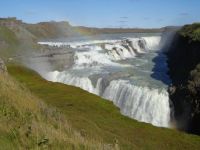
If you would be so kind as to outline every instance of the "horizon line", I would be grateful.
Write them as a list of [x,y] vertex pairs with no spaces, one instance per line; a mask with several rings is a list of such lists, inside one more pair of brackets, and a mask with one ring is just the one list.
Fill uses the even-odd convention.
[[[31,24],[47,23],[55,22],[56,23],[67,22],[70,26],[75,27],[91,28],[102,29],[160,29],[168,27],[174,27],[176,28],[184,26],[185,25],[169,25],[158,27],[122,27],[118,26],[114,27],[116,26],[111,27],[107,26],[109,27],[102,27],[82,25],[72,25],[74,24],[67,20],[62,19],[64,20],[48,20],[33,22],[29,22],[23,19],[13,16],[11,17],[12,16],[8,16],[6,17],[0,17],[0,19],[15,19],[19,21],[22,21],[22,23]],[[194,22],[190,24],[196,23],[198,22]],[[189,24],[184,24],[187,25]]]

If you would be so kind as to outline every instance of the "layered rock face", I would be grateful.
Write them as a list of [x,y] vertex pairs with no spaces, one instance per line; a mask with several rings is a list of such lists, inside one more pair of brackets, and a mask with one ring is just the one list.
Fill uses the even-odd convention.
[[194,24],[192,25],[183,27],[176,35],[168,53],[167,52],[168,58],[169,74],[172,80],[172,86],[169,88],[170,98],[174,104],[174,109],[176,124],[179,129],[187,131],[187,132],[200,135],[200,40],[198,40],[198,35],[199,37],[198,31],[200,28],[200,24]]

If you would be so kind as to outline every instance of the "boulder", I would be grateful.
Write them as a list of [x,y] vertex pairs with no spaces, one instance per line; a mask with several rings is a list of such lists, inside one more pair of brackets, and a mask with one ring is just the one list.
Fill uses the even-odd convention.
[[7,68],[3,60],[0,58],[0,73],[6,73],[7,72]]

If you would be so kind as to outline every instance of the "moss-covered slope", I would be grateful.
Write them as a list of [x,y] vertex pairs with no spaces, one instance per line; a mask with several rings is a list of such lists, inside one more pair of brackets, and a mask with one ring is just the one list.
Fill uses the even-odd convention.
[[107,143],[101,143],[101,139],[96,140],[91,138],[89,139],[80,133],[73,129],[68,121],[64,115],[56,108],[47,106],[44,102],[31,93],[27,88],[15,80],[7,74],[3,73],[0,73],[0,150],[26,149],[83,149],[112,149],[115,147],[113,145],[109,147]]
[[20,66],[12,65],[8,67],[9,73],[13,76],[19,81],[29,88],[33,94],[37,95],[41,100],[49,105],[54,107],[61,111],[76,130],[81,131],[84,136],[94,139],[102,139],[105,143],[109,143],[112,145],[118,144],[121,149],[198,149],[200,145],[200,137],[186,134],[177,131],[172,129],[158,128],[151,125],[135,121],[126,117],[121,115],[119,109],[114,106],[111,102],[103,99],[95,95],[89,93],[81,89],[74,87],[58,83],[54,83],[47,81],[43,79],[36,73],[30,70]]

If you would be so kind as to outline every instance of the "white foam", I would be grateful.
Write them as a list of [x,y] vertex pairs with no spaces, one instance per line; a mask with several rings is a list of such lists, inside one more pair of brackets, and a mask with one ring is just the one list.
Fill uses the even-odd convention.
[[137,56],[138,54],[147,53],[150,51],[156,51],[160,48],[160,44],[161,36],[150,36],[152,37],[128,38],[124,40],[100,40],[77,42],[39,42],[39,44],[46,44],[52,46],[57,46],[70,45],[70,47],[75,48],[74,60],[74,64],[72,68],[68,71],[58,72],[59,71],[49,72],[45,77],[46,79],[55,82],[59,82],[79,87],[90,92],[101,96],[114,102],[114,104],[120,108],[122,114],[138,120],[145,122],[150,123],[156,126],[169,127],[170,117],[170,110],[168,94],[166,89],[159,90],[148,87],[137,86],[132,84],[127,80],[115,80],[105,84],[108,87],[104,87],[105,85],[102,78],[99,78],[96,82],[96,86],[93,85],[91,79],[90,81],[89,75],[97,74],[100,72],[91,71],[86,75],[81,74],[82,72],[78,74],[72,72],[76,70],[81,71],[85,71],[89,69],[94,70],[98,68],[111,67],[123,67],[128,65],[120,64],[120,60],[129,59]]
[[74,86],[79,87],[91,93],[104,97],[104,98],[112,101],[116,106],[120,108],[122,114],[130,117],[140,121],[150,123],[156,126],[165,127],[170,127],[170,108],[168,94],[165,89],[160,90],[156,89],[151,89],[147,87],[143,87],[135,86],[129,83],[129,81],[121,80],[115,80],[111,81],[107,87],[103,87],[102,78],[97,79],[96,87],[93,86],[92,81],[88,77],[78,76],[71,74],[66,71],[61,72],[55,71],[47,74],[45,79],[55,82],[59,82]]
[[113,43],[121,40],[92,40],[90,41],[85,41],[79,42],[81,41],[77,42],[38,42],[38,44],[44,45],[55,46],[59,47],[64,46],[70,46],[72,48],[79,48],[86,45],[91,45],[105,43]]
[[142,40],[143,38],[146,42],[146,46],[148,47],[145,47],[149,50],[160,50],[161,46],[160,48],[161,44],[160,46],[161,39],[161,36],[153,36],[149,37],[142,37]]
[[120,108],[122,114],[138,120],[144,122],[150,123],[156,126],[169,127],[170,119],[170,111],[169,100],[167,91],[163,89],[163,90],[159,91],[158,89],[150,89],[146,87],[140,87],[132,85],[127,81],[121,80],[115,80],[110,83],[110,84],[106,89],[103,95],[103,97],[110,100],[114,102],[114,104]]
[[110,59],[115,60],[123,60],[129,58],[131,58],[135,57],[135,53],[132,51],[130,50],[132,49],[128,49],[121,45],[123,43],[114,43],[112,44],[105,44],[104,46],[107,51],[108,49],[108,52],[107,53],[110,58]]
[[53,82],[57,82],[64,83],[69,85],[73,85],[74,86],[79,87],[91,93],[95,93],[95,92],[94,88],[90,79],[86,77],[79,77],[72,74],[68,73],[64,71],[63,72],[53,71],[55,72],[50,72],[46,75],[46,79]]
[[100,66],[98,67],[107,66],[123,66],[119,64],[111,61],[108,56],[103,53],[99,53],[99,51],[96,51],[94,50],[92,51],[76,52],[74,56],[74,67],[77,68],[91,67],[95,67]]

